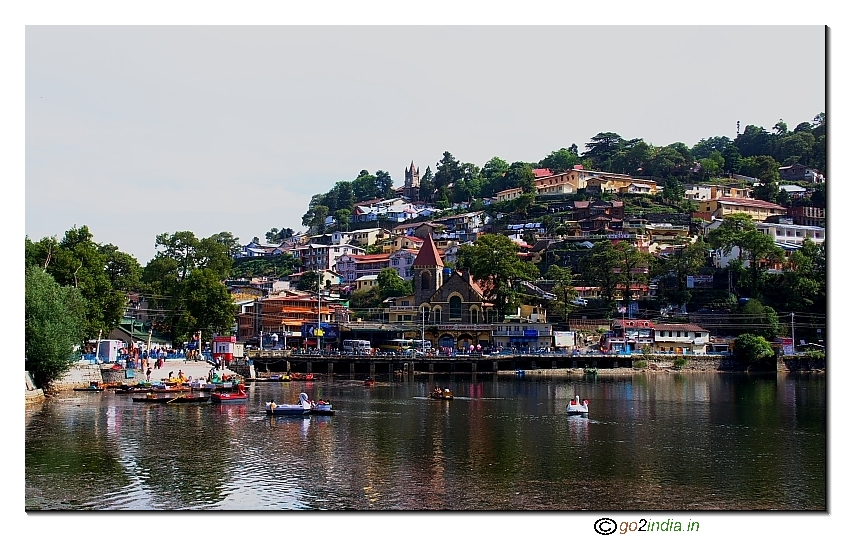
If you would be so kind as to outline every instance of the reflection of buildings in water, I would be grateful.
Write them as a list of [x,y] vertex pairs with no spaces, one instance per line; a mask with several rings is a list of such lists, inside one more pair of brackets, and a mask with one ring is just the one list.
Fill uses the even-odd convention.
[[307,417],[302,419],[301,423],[301,427],[300,429],[302,438],[307,438],[307,434],[310,426],[311,420],[311,418]]

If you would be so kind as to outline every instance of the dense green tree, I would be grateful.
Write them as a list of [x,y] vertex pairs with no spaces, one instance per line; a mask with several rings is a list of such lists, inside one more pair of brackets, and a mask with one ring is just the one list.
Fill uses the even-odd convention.
[[370,309],[376,309],[380,307],[383,300],[381,297],[381,292],[379,286],[374,286],[370,288],[357,290],[352,293],[349,299],[349,306],[356,316],[364,318],[371,318],[372,316],[366,312]]
[[460,179],[461,173],[460,168],[461,164],[450,152],[445,151],[442,158],[437,165],[437,170],[434,176],[434,181],[435,189],[439,190],[441,194],[446,193],[448,186],[454,183]]
[[[60,242],[51,236],[26,246],[27,256],[26,261],[28,265],[38,265],[45,269],[61,286],[72,286],[78,289],[87,302],[86,313],[87,324],[85,337],[96,338],[99,332],[108,332],[120,323],[126,303],[126,295],[124,291],[113,287],[107,267],[108,257],[102,251],[102,246],[93,241],[93,236],[86,225],[68,230]],[[125,283],[132,279],[132,273],[129,279],[119,279]],[[118,266],[113,266],[116,276],[118,272]],[[127,257],[121,257],[123,261],[131,262]]]
[[752,125],[747,125],[744,132],[738,135],[733,142],[740,152],[741,156],[745,158],[751,156],[770,154],[771,136],[763,127]]
[[382,170],[377,170],[375,176],[375,182],[378,194],[377,196],[381,198],[390,198],[395,196],[395,192],[393,186],[393,180],[389,173]]
[[706,139],[702,139],[692,147],[691,152],[694,159],[701,159],[708,158],[713,152],[717,152],[721,154],[733,143],[727,136],[721,136],[719,137],[711,137]]
[[300,277],[296,286],[297,289],[303,291],[318,292],[321,279],[319,272],[313,271],[308,271],[303,273],[301,277]]
[[770,357],[774,354],[773,350],[769,342],[760,336],[748,333],[743,333],[734,340],[734,355],[740,360],[754,363]]
[[533,168],[530,164],[523,162],[513,162],[504,176],[504,189],[513,188],[521,188],[524,193],[535,193]]
[[412,281],[406,281],[398,275],[398,272],[392,268],[384,268],[378,275],[378,285],[380,289],[380,295],[382,300],[392,297],[408,296],[413,294]]
[[[169,336],[173,342],[185,341],[196,329],[209,329],[213,325],[229,333],[221,323],[216,323],[211,320],[231,308],[232,299],[223,282],[231,273],[233,262],[228,245],[222,241],[220,233],[207,238],[199,239],[190,231],[180,231],[172,234],[164,233],[156,237],[157,255],[144,267],[142,279],[150,289],[153,309],[161,311],[154,319],[154,328]],[[211,309],[205,315],[199,314],[195,302]]]
[[337,229],[343,231],[348,231],[350,223],[351,211],[347,209],[341,209],[334,212],[334,219],[336,222]]
[[84,340],[87,326],[86,312],[87,304],[81,293],[77,288],[59,285],[52,276],[41,267],[33,265],[26,268],[25,273],[25,369],[30,371],[37,386],[44,388],[49,387],[50,383],[59,378],[71,367],[74,346]]
[[576,299],[577,293],[574,286],[571,269],[552,264],[548,269],[546,275],[548,280],[552,281],[552,293],[556,296],[554,300],[550,301],[548,305],[550,310],[552,310],[566,322],[570,311],[572,307],[571,302]]
[[[234,259],[241,251],[241,245],[239,242],[239,238],[234,236],[230,231],[223,231],[210,236],[211,239],[225,246],[228,251],[230,256]],[[283,234],[285,231],[289,231],[291,236],[292,229],[284,229],[279,233]]]
[[528,281],[535,280],[539,273],[537,267],[520,259],[518,255],[519,247],[506,236],[498,234],[485,234],[472,244],[463,244],[458,251],[458,268],[469,270],[474,279],[481,282],[485,299],[493,303],[500,312],[504,313],[516,307],[519,301],[518,282],[522,280]]
[[419,196],[419,200],[426,201],[430,201],[433,199],[433,195],[435,188],[434,177],[429,165],[427,166],[425,172],[420,179]]
[[588,253],[580,260],[580,272],[585,286],[598,286],[602,297],[609,306],[614,302],[617,287],[621,279],[619,268],[621,260],[619,250],[615,248],[609,240],[603,240],[595,243]]
[[757,299],[750,298],[741,308],[740,324],[748,326],[747,331],[756,335],[761,336],[768,340],[772,340],[780,334],[780,328],[778,316],[775,310],[771,307],[765,306]]
[[136,258],[119,250],[117,246],[110,244],[100,246],[100,252],[104,257],[106,261],[105,268],[107,276],[113,289],[124,292],[137,291],[141,289],[141,282],[142,268]]
[[482,189],[481,194],[486,197],[493,197],[499,191],[503,190],[504,176],[510,166],[508,162],[498,157],[493,157],[485,163],[481,170],[482,184]]
[[708,245],[700,238],[696,241],[685,246],[675,247],[671,253],[662,257],[658,263],[653,269],[655,275],[659,277],[658,297],[667,303],[681,306],[690,302],[692,295],[687,286],[687,277],[699,274],[700,270],[705,267],[709,249]]
[[180,332],[191,333],[199,331],[229,335],[235,325],[235,315],[237,308],[228,291],[214,270],[203,268],[192,271],[187,277],[183,294],[186,305],[186,314],[181,317]]
[[622,295],[626,304],[630,303],[633,299],[633,286],[648,284],[648,272],[650,260],[649,254],[642,252],[626,241],[620,241],[613,247],[618,251],[620,260],[618,269],[621,276],[620,281],[623,287]]
[[589,142],[585,144],[586,150],[581,157],[590,161],[594,169],[609,170],[613,159],[615,155],[625,141],[620,135],[612,132],[602,132],[591,138]]
[[249,279],[253,277],[268,276],[274,276],[278,277],[288,275],[294,272],[300,265],[300,260],[294,258],[292,254],[286,253],[269,257],[246,257],[235,260],[231,275],[234,278],[245,278]]
[[571,148],[562,148],[549,154],[538,163],[538,167],[548,169],[554,173],[561,173],[572,169],[574,165],[581,163],[581,159],[577,153],[577,148],[574,144]]

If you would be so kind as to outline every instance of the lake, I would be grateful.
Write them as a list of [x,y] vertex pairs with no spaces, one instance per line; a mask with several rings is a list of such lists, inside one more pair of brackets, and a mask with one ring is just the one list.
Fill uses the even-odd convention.
[[[346,376],[309,383],[251,383],[247,404],[135,404],[127,394],[70,392],[25,410],[26,510],[690,510],[826,510],[826,380],[824,374],[640,373],[611,376],[537,376],[487,375],[417,376],[409,380],[380,375],[372,388]],[[270,417],[264,414],[264,402],[294,403],[302,390],[315,399],[331,399],[337,414],[332,416]],[[577,394],[591,401],[588,417],[566,415],[566,405]],[[454,391],[454,401],[434,401],[427,397],[436,385]]]

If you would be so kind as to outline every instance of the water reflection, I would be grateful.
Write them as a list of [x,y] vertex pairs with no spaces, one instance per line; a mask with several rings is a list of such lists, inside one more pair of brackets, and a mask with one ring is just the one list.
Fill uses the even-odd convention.
[[[510,510],[633,509],[647,510],[710,509],[825,509],[825,379],[821,376],[753,376],[729,374],[644,374],[633,376],[582,378],[526,378],[447,376],[421,381],[393,381],[393,377],[378,378],[377,386],[364,389],[362,382],[341,379],[304,385],[282,383],[254,384],[246,404],[164,405],[133,404],[129,398],[111,393],[71,395],[26,410],[26,508],[31,509],[202,509]],[[270,399],[295,400],[303,387],[313,397],[334,400],[334,416],[266,417],[263,403]],[[591,400],[589,417],[567,417],[566,404],[577,395]],[[432,401],[426,396],[437,383],[458,395],[453,401]]]

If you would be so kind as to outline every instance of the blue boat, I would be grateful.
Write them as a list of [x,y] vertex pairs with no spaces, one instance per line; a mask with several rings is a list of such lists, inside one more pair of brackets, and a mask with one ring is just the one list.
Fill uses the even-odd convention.
[[301,403],[295,404],[276,404],[274,401],[266,402],[265,410],[267,415],[280,415],[301,416],[309,414],[312,408],[307,394],[302,392],[299,397]]

